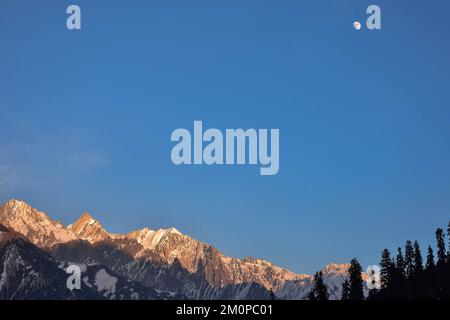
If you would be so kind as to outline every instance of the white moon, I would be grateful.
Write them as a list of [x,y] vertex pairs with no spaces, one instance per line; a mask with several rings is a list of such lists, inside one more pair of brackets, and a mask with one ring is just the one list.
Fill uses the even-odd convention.
[[353,21],[353,26],[356,30],[360,30],[361,28],[361,23],[359,21],[355,21],[354,23]]

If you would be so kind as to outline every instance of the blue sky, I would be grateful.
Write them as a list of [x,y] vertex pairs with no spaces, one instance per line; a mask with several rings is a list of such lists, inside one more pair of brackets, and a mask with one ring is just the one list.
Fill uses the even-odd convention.
[[[19,197],[66,224],[73,222],[83,211],[89,211],[110,231],[123,232],[146,226],[153,228],[173,226],[193,237],[213,244],[227,255],[240,257],[251,256],[263,258],[298,272],[312,273],[330,262],[346,262],[356,255],[365,266],[379,262],[379,252],[386,247],[394,249],[409,238],[432,244],[435,227],[446,225],[450,217],[450,105],[449,1],[196,1],[44,1],[3,0],[0,5],[0,202]],[[174,166],[170,159],[170,133],[177,128],[192,128],[193,120],[202,120],[205,128],[280,128],[280,172],[274,176],[260,176],[258,166]],[[382,31],[353,30],[352,21],[366,19],[365,8],[374,2],[382,8]],[[68,31],[65,26],[67,5],[77,3],[82,9],[82,31]]]

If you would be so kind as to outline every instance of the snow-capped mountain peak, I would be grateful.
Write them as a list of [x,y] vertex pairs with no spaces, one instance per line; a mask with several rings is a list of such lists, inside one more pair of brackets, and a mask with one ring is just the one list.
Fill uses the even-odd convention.
[[77,238],[75,234],[69,230],[66,229],[62,224],[51,219],[44,213],[33,208],[25,202],[13,199],[5,203],[0,209],[0,223],[20,233],[25,236],[36,245],[44,247],[49,247],[57,243],[64,243],[73,240]]
[[80,217],[76,222],[68,226],[67,229],[71,231],[80,238],[88,241],[91,243],[93,243],[110,238],[110,236],[103,227],[100,222],[94,219],[89,213],[85,212]]

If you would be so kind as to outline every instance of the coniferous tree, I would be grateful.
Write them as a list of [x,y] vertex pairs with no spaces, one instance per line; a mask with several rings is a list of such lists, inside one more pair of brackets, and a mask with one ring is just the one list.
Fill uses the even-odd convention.
[[434,259],[434,255],[433,250],[431,246],[428,246],[427,257],[427,259],[425,269],[428,272],[434,272],[436,267]]
[[326,285],[324,284],[323,279],[323,275],[321,271],[317,273],[316,273],[314,277],[314,285],[313,292],[316,299],[317,300],[321,301],[328,300],[329,298],[328,289]]
[[436,235],[437,247],[438,251],[437,252],[437,260],[438,258],[436,265],[437,267],[445,265],[446,259],[446,253],[445,242],[443,234],[443,230],[440,228],[439,227],[436,231]]
[[401,247],[398,247],[397,251],[396,262],[396,268],[398,272],[404,275],[405,275],[405,262],[403,256]]
[[414,253],[413,251],[414,257],[414,267],[412,279],[413,299],[425,299],[426,297],[425,279],[424,277],[423,262],[419,243],[416,240],[414,243]]
[[408,298],[411,298],[413,293],[412,290],[412,281],[414,270],[414,253],[412,245],[412,241],[408,240],[405,245],[405,256],[404,260],[405,264],[406,286],[406,287]]
[[427,288],[427,298],[431,299],[435,299],[437,298],[436,293],[436,267],[434,259],[434,255],[433,250],[431,246],[428,247],[427,259],[425,269],[425,280]]
[[393,297],[394,268],[394,264],[391,259],[390,253],[388,249],[383,249],[382,254],[380,265],[381,267],[380,275],[381,285],[381,289],[380,293],[382,298],[387,299],[392,299]]
[[307,295],[306,298],[311,301],[316,301],[321,300],[319,301],[327,300],[329,299],[328,290],[327,286],[324,284],[323,280],[323,276],[322,272],[316,272],[314,278],[313,283],[313,287]]
[[363,285],[363,281],[361,271],[362,273],[362,268],[356,258],[355,258],[351,260],[349,270],[348,269],[349,277],[349,296],[350,300],[363,300],[364,298]]
[[[407,241],[405,247],[405,255],[403,256],[402,249],[398,248],[397,255],[394,262],[388,249],[383,250],[380,263],[381,267],[381,290],[371,290],[367,299],[450,299],[450,221],[447,230],[449,250],[447,252],[447,246],[445,236],[443,229],[439,228],[435,232],[437,244],[437,252],[436,261],[432,247],[428,246],[426,262],[424,267],[420,246],[418,242]],[[353,259],[349,271],[349,277],[348,290],[350,299],[355,299],[354,292],[361,292],[362,284],[362,280],[352,281],[356,277],[351,276],[359,273],[354,270],[361,272],[361,268],[355,259]],[[358,290],[354,291],[353,283],[359,283]],[[343,287],[343,292],[348,289]],[[361,299],[361,294],[356,295]]]
[[394,293],[395,297],[399,299],[406,299],[408,298],[407,293],[408,295],[407,288],[407,281],[405,269],[405,263],[401,247],[398,247],[397,252],[395,268],[395,274]]
[[414,244],[414,273],[421,272],[423,271],[423,261],[420,248],[418,241],[415,241]]
[[387,288],[390,284],[392,280],[392,261],[390,255],[390,253],[388,249],[384,249],[382,252],[382,256],[380,264],[381,268],[380,275],[381,282],[381,286],[383,289]]
[[348,279],[346,278],[342,286],[342,291],[341,300],[349,300],[350,298],[350,287]]
[[414,265],[414,256],[413,249],[411,241],[408,240],[406,243],[405,248],[405,256],[404,260],[405,264],[405,270],[406,276],[408,279],[409,280],[411,279],[413,275]]
[[446,273],[446,263],[447,258],[445,242],[442,228],[438,228],[435,233],[436,237],[438,251],[437,252],[436,272],[437,294],[438,299],[445,299],[447,292],[445,284],[447,280]]

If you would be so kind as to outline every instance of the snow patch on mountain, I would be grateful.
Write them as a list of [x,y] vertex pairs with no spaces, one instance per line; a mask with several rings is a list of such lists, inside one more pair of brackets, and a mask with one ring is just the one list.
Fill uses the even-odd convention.
[[134,239],[146,249],[151,250],[155,249],[169,234],[173,234],[182,235],[177,229],[172,227],[173,228],[161,229],[155,231],[147,228],[134,231],[127,234],[127,238]]

